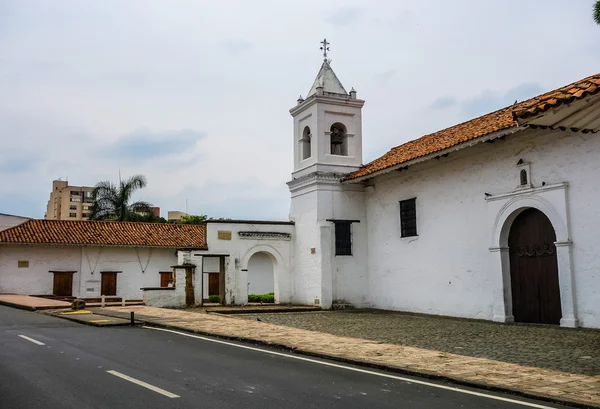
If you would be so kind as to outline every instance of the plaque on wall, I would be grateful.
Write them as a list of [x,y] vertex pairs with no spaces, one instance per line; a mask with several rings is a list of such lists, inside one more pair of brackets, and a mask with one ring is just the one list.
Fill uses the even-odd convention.
[[230,231],[218,231],[217,233],[218,235],[218,239],[221,240],[231,240],[232,236],[232,232]]

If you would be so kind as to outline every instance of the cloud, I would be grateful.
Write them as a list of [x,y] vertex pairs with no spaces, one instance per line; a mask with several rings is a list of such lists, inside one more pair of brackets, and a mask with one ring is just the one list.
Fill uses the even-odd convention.
[[152,203],[161,203],[161,210],[185,210],[186,199],[189,214],[204,214],[214,218],[220,218],[272,220],[287,220],[288,216],[290,200],[287,186],[283,183],[272,186],[268,185],[253,177],[237,181],[220,181],[213,178],[199,185],[193,184],[188,184],[180,191],[168,198],[151,198]]
[[503,93],[486,90],[479,95],[462,103],[461,115],[467,118],[474,118],[486,114],[513,104],[516,101],[522,101],[543,93],[544,89],[539,84],[531,83],[524,83],[516,87],[510,89]]
[[395,75],[396,71],[395,69],[390,69],[392,70],[387,70],[387,71],[375,74],[375,78],[380,81],[385,82],[387,82]]
[[336,26],[345,26],[357,22],[362,16],[363,10],[358,8],[339,8],[334,11],[327,17],[326,21]]
[[235,38],[229,38],[222,42],[224,49],[235,55],[241,54],[246,51],[252,47],[252,43],[243,39]]
[[113,143],[105,147],[103,151],[106,156],[138,160],[152,159],[186,152],[194,148],[197,142],[206,137],[204,132],[188,129],[181,130],[169,130],[156,132],[144,130],[138,130],[122,137]]
[[439,109],[444,109],[453,106],[457,104],[457,100],[453,97],[439,97],[429,106],[431,107],[429,108],[438,110]]
[[7,173],[18,173],[30,170],[33,166],[32,162],[25,160],[21,158],[2,158],[0,165],[0,174]]

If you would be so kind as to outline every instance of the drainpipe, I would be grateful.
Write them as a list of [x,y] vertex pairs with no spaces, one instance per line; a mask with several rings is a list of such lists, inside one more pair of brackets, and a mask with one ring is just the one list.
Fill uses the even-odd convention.
[[78,298],[82,298],[82,293],[83,273],[82,269],[83,265],[83,246],[80,246],[80,266],[79,271],[80,275],[79,282],[80,280],[79,287],[79,293]]

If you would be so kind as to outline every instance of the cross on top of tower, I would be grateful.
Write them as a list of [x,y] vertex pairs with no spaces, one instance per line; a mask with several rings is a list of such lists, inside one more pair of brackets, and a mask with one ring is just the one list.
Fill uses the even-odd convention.
[[319,49],[323,51],[323,55],[324,59],[327,59],[327,52],[329,51],[329,47],[330,43],[328,42],[327,41],[325,37],[324,40],[321,42],[319,42],[323,45]]

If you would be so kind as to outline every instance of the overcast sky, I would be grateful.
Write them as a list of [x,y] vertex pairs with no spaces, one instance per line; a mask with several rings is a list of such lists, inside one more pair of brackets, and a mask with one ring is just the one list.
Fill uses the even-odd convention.
[[123,176],[140,173],[148,177],[148,186],[137,197],[160,206],[163,216],[169,210],[185,210],[186,197],[189,212],[216,217],[286,219],[290,203],[286,183],[292,170],[292,119],[288,111],[301,93],[305,97],[323,61],[318,46],[324,36],[330,41],[332,66],[347,90],[354,87],[366,102],[363,112],[364,164],[376,158],[393,146],[577,80],[600,71],[600,28],[592,21],[592,0],[485,0],[253,1],[47,0],[0,0],[0,212],[43,218],[53,179],[67,178],[72,185],[93,185],[101,180],[118,180],[119,168]]

